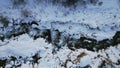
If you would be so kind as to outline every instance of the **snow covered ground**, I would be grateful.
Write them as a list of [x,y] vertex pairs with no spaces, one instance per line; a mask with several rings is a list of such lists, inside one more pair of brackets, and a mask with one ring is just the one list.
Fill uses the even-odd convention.
[[[115,34],[115,32],[120,30],[120,9],[119,5],[118,0],[99,0],[103,2],[103,4],[101,6],[97,5],[95,6],[91,5],[87,5],[87,8],[83,8],[78,6],[76,9],[71,9],[60,6],[61,5],[55,6],[49,3],[41,3],[35,2],[38,0],[29,0],[24,4],[16,7],[11,0],[0,0],[0,16],[3,16],[8,18],[8,21],[9,19],[11,24],[12,20],[13,19],[17,20],[14,22],[18,23],[22,20],[26,22],[32,21],[34,20],[40,23],[38,27],[41,29],[59,29],[62,33],[62,31],[66,31],[67,33],[71,33],[82,34],[88,37],[97,39],[98,40],[106,39],[107,38],[111,39]],[[74,68],[85,67],[86,65],[86,68],[90,66],[92,68],[102,68],[100,67],[103,62],[103,67],[104,65],[104,60],[107,68],[120,68],[120,44],[119,44],[116,46],[112,47],[112,46],[104,50],[104,49],[97,52],[87,51],[89,50],[83,49],[77,49],[74,51],[71,50],[67,47],[66,46],[61,48],[56,54],[52,54],[53,45],[46,42],[45,43],[45,39],[41,38],[39,38],[36,40],[34,40],[26,34],[24,34],[19,36],[18,35],[17,39],[12,38],[8,40],[3,41],[5,42],[0,41],[0,56],[1,58],[11,56],[21,56],[26,57],[26,56],[30,57],[31,56],[37,52],[40,51],[40,56],[43,57],[39,60],[39,64],[37,67],[37,65],[34,67],[39,68],[70,68],[76,67]],[[22,65],[21,68],[32,68],[32,66],[27,63]],[[53,23],[57,21],[59,23]],[[0,24],[0,27],[2,27],[2,24]],[[1,34],[2,32],[2,31],[0,32]],[[9,68],[9,64],[8,67]]]
[[[102,61],[104,61],[105,60],[108,64],[108,66],[113,65],[113,67],[118,68],[120,67],[118,64],[117,66],[118,61],[120,58],[120,45],[119,45],[116,47],[109,47],[108,49],[104,50],[100,50],[99,52],[95,52],[89,51],[85,49],[77,49],[74,51],[72,51],[66,47],[64,47],[57,52],[57,54],[52,54],[52,47],[54,47],[50,44],[47,44],[44,39],[40,38],[36,40],[34,40],[31,38],[26,34],[22,35],[17,39],[19,40],[15,40],[11,39],[6,41],[9,42],[5,45],[0,47],[0,57],[3,58],[1,57],[16,56],[21,56],[26,57],[26,56],[30,57],[31,56],[38,51],[40,51],[39,53],[42,58],[39,61],[39,65],[34,65],[38,68],[55,68],[53,67],[59,68],[63,68],[61,67],[65,68],[64,67],[66,64],[67,68],[72,67],[84,67],[88,65],[92,67],[92,68],[96,68],[101,65]],[[27,63],[25,64],[23,64],[21,68],[31,68],[32,66]],[[68,60],[70,61],[67,61]]]
[[12,4],[11,0],[1,0],[0,8],[0,15],[6,17],[12,21],[12,18],[18,21],[15,22],[19,22],[21,20],[28,21],[37,20],[35,21],[40,21],[41,24],[39,28],[50,28],[51,24],[50,23],[54,21],[66,22],[75,23],[79,23],[87,25],[91,28],[98,28],[101,30],[99,31],[90,31],[90,33],[87,29],[86,31],[86,27],[82,27],[82,29],[78,31],[82,32],[80,33],[88,34],[88,35],[90,38],[92,34],[95,34],[96,38],[99,40],[106,38],[110,38],[114,35],[117,30],[119,30],[120,22],[120,11],[118,3],[118,0],[112,0],[108,1],[106,0],[104,1],[100,0],[104,3],[100,6],[98,6],[88,5],[88,7],[84,9],[79,7],[75,8],[77,9],[70,10],[69,8],[65,8],[58,5],[59,6],[54,6],[51,4],[44,3],[42,4],[37,2],[37,3],[32,0],[28,1],[27,4],[23,5],[21,5],[17,7]]

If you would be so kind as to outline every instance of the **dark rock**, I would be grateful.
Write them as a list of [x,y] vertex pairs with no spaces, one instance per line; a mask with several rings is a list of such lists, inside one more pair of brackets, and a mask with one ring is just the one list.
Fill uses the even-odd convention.
[[120,31],[117,31],[115,35],[114,35],[112,40],[113,40],[112,44],[115,45],[119,44],[120,42]]
[[33,25],[34,24],[38,26],[39,24],[35,21],[33,21],[29,24]]
[[84,37],[80,37],[80,39],[79,40],[83,48],[85,48],[89,50],[93,50],[94,46],[97,44],[97,40],[90,38]]
[[14,62],[15,65],[15,61],[18,59],[14,56],[12,56],[11,55],[10,60]]
[[75,6],[78,1],[79,0],[65,0],[67,1],[63,2],[63,4],[66,8],[67,5],[67,7],[71,6]]
[[51,33],[50,29],[46,29],[42,32],[42,36],[41,37],[45,39],[46,39],[47,42],[51,43]]
[[103,49],[105,49],[110,46],[112,42],[111,41],[110,39],[104,39],[100,41],[98,41],[98,44],[94,47],[98,50]]
[[7,63],[7,59],[0,59],[0,68],[3,67],[1,68],[5,68],[5,67]]
[[0,35],[0,40],[3,41],[4,41],[5,38],[3,34]]
[[33,61],[32,59],[31,63],[33,68],[34,68],[34,65],[37,64],[38,66],[39,62],[39,60],[43,57],[39,57],[41,56],[37,53],[36,54],[32,56]]

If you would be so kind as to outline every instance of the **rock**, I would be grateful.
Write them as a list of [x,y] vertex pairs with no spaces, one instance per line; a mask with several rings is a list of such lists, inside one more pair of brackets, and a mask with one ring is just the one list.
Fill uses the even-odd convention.
[[114,35],[112,40],[113,40],[112,44],[115,45],[119,44],[120,42],[120,31],[117,31],[115,35]]
[[104,39],[99,41],[98,42],[96,46],[95,45],[96,50],[105,49],[111,45],[112,43],[110,39]]

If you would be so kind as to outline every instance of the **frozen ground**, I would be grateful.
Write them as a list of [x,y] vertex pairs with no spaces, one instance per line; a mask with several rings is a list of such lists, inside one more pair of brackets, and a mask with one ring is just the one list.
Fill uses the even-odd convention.
[[[87,5],[88,7],[86,8],[78,7],[75,9],[71,9],[59,6],[53,6],[52,4],[42,3],[42,4],[37,2],[34,0],[29,0],[25,5],[21,5],[17,7],[12,4],[11,0],[1,0],[0,3],[0,16],[2,16],[7,17],[12,23],[12,19],[13,19],[17,20],[14,22],[18,23],[22,20],[26,22],[32,21],[34,20],[38,22],[39,22],[39,26],[36,26],[42,29],[59,29],[62,33],[62,31],[66,31],[68,33],[73,34],[73,33],[85,35],[85,36],[97,39],[98,40],[106,39],[107,38],[111,39],[114,36],[115,32],[120,30],[120,10],[118,2],[118,0],[99,0],[103,2],[103,5],[99,6],[97,5],[95,6],[91,5]],[[6,40],[5,41],[5,42],[0,41],[0,56],[1,58],[11,56],[21,56],[26,57],[26,56],[30,57],[31,56],[38,51],[40,51],[40,56],[42,57],[39,61],[39,66],[35,65],[36,68],[66,68],[64,67],[70,68],[71,66],[71,68],[79,66],[80,67],[90,66],[93,68],[102,68],[100,67],[102,63],[106,62],[106,64],[105,64],[107,68],[120,68],[120,47],[119,43],[117,46],[112,47],[112,46],[108,48],[105,51],[104,49],[97,52],[87,51],[89,50],[83,49],[77,49],[74,51],[72,51],[66,47],[66,46],[60,49],[56,54],[52,54],[52,50],[53,46],[54,45],[46,43],[44,39],[43,38],[39,38],[36,40],[34,40],[27,35],[28,34],[23,34],[23,35],[16,37],[19,39],[10,38],[12,39]],[[21,68],[32,68],[32,66],[28,63],[22,65]],[[2,27],[2,25],[0,22],[0,27]],[[58,21],[58,23],[55,23],[53,22]],[[9,68],[9,64],[7,67]],[[61,23],[65,22],[64,23],[64,24]],[[1,34],[2,32],[2,31],[0,32]],[[5,33],[7,32],[6,30]]]

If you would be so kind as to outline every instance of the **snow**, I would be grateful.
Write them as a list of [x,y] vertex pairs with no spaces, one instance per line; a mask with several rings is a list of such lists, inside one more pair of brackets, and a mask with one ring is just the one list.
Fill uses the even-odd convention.
[[[77,7],[76,9],[70,11],[70,9],[59,6],[61,5],[55,6],[54,6],[51,4],[45,3],[41,4],[37,3],[33,0],[28,0],[27,4],[22,6],[17,7],[13,6],[12,2],[9,0],[1,0],[0,3],[0,16],[3,16],[8,17],[9,21],[10,20],[13,18],[15,19],[17,23],[23,20],[27,22],[30,21],[35,20],[40,23],[38,27],[41,29],[57,29],[61,32],[66,32],[66,34],[73,34],[73,33],[78,34],[80,35],[75,36],[75,38],[79,38],[81,35],[85,35],[85,36],[94,38],[98,40],[109,38],[111,39],[114,35],[116,31],[120,30],[120,11],[119,7],[118,2],[117,0],[99,0],[104,2],[102,6],[95,5],[97,6],[90,5],[85,9]],[[40,63],[38,66],[38,68],[62,68],[60,64],[65,63],[67,59],[72,59],[70,60],[72,61],[67,63],[67,68],[71,67],[75,67],[78,66],[83,67],[87,65],[89,65],[93,68],[97,68],[102,62],[102,60],[106,60],[106,58],[110,60],[111,62],[116,63],[117,63],[118,59],[120,59],[120,44],[116,47],[110,47],[105,50],[104,49],[99,51],[100,52],[95,52],[89,51],[85,49],[77,49],[74,51],[69,50],[67,47],[64,47],[57,52],[56,54],[52,54],[53,45],[46,42],[45,43],[45,39],[41,38],[39,38],[36,40],[34,40],[26,34],[24,34],[22,35],[15,38],[17,39],[12,38],[9,40],[5,40],[5,42],[0,41],[0,57],[15,56],[25,56],[23,57],[29,56],[29,57],[38,51],[40,51],[40,56],[41,54],[42,59],[40,59]],[[77,56],[85,51],[86,55],[80,58],[76,64],[73,64],[75,59],[77,59]],[[25,64],[23,64],[21,68],[31,68],[33,67],[29,65],[29,63]],[[29,16],[27,17],[26,17],[20,12],[24,11],[28,11]],[[2,27],[1,23],[0,22],[0,27]],[[11,29],[9,28],[5,28],[9,30]],[[101,55],[100,57],[96,57],[99,55]],[[55,22],[58,21],[57,23],[52,23]],[[0,31],[1,34],[3,32],[1,31]],[[116,66],[119,68],[120,66]],[[96,28],[100,27],[99,28],[99,29]],[[110,28],[113,27],[113,29]],[[108,55],[108,56],[106,55],[107,53]],[[88,28],[90,27],[91,29]],[[6,30],[5,33],[7,32]]]
[[38,50],[43,49],[45,48],[40,46],[50,46],[50,44],[45,43],[45,40],[41,39],[39,39],[35,40],[35,41],[26,34],[21,36],[16,40],[12,40],[14,39],[8,40],[8,43],[5,45],[0,47],[1,49],[0,50],[1,54],[0,52],[0,57],[9,56],[13,55],[22,56],[31,56],[32,52],[33,54],[36,53]]
[[91,59],[90,56],[87,56],[83,57],[80,61],[80,66],[83,67],[90,64],[91,63]]
[[[30,56],[38,51],[40,51],[40,56],[42,56],[42,60],[41,58],[40,63],[38,67],[51,68],[55,67],[60,68],[61,68],[59,64],[59,63],[67,61],[65,60],[67,59],[71,59],[74,63],[74,61],[77,57],[80,54],[84,52],[87,54],[84,56],[79,60],[78,61],[76,65],[74,64],[72,62],[68,62],[67,64],[68,68],[70,67],[68,66],[73,66],[74,68],[74,65],[76,66],[80,66],[83,67],[87,65],[91,65],[92,67],[93,68],[97,67],[101,63],[101,59],[99,58],[93,59],[98,55],[104,56],[100,58],[105,59],[104,57],[106,57],[107,59],[106,53],[107,53],[109,57],[109,61],[110,60],[115,63],[119,58],[120,60],[119,56],[120,58],[119,53],[120,55],[119,49],[118,49],[115,47],[111,47],[106,50],[102,50],[98,52],[94,52],[88,51],[85,49],[80,49],[73,51],[70,50],[66,47],[65,47],[59,51],[55,54],[52,54],[52,44],[50,44],[46,43],[44,39],[40,38],[36,40],[34,40],[27,35],[28,34],[24,34],[20,36],[19,36],[17,40],[11,39],[6,41],[10,42],[9,43],[5,45],[0,47],[0,57],[10,56],[14,55],[15,56]],[[23,64],[21,68],[27,68],[32,67],[28,64]],[[48,47],[47,49],[44,47]],[[117,46],[120,47],[120,45]]]

